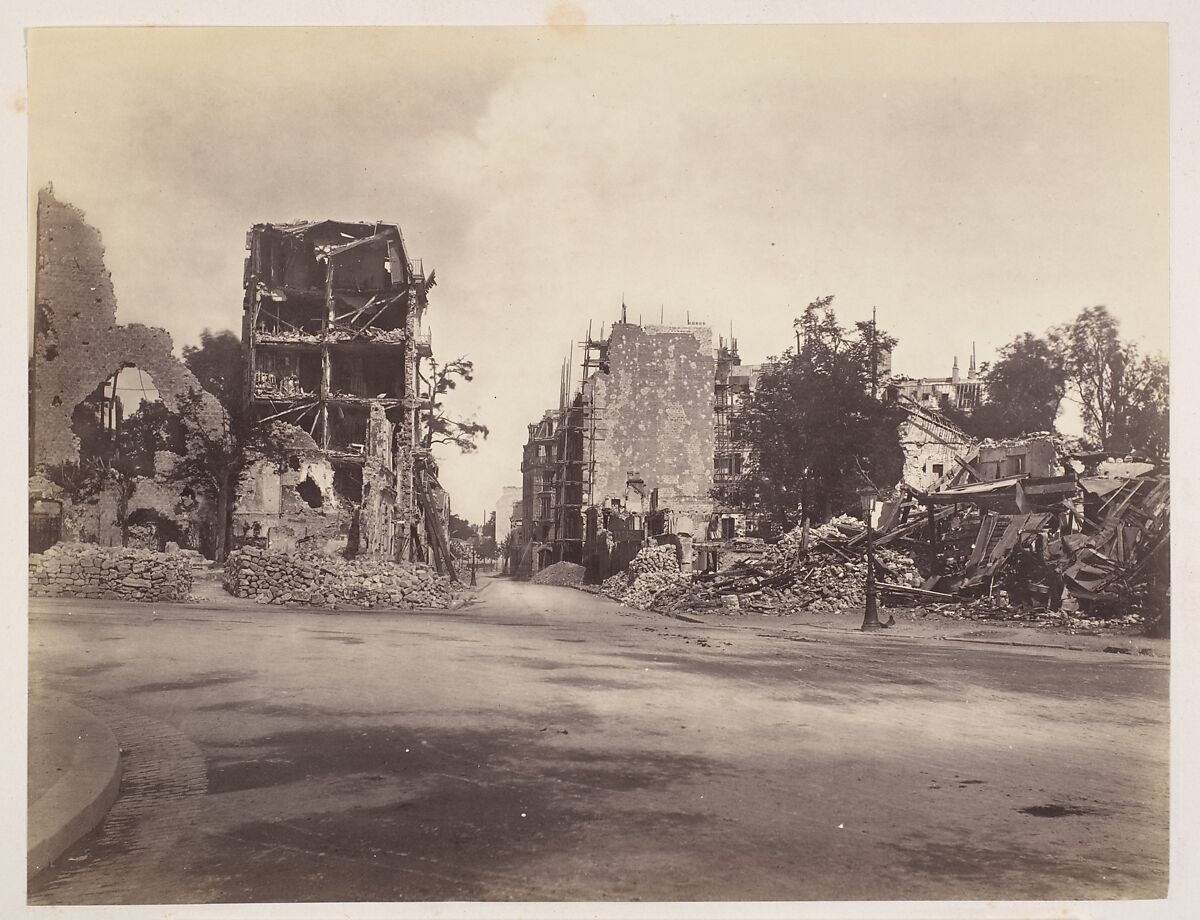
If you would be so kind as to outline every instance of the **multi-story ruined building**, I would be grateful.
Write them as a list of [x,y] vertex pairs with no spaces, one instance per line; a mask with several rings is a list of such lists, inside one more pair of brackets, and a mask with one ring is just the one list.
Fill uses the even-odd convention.
[[429,333],[422,328],[433,280],[408,256],[399,226],[380,223],[351,223],[330,221],[255,225],[248,234],[244,282],[243,347],[247,405],[255,419],[289,424],[288,459],[281,470],[264,460],[239,497],[235,526],[278,547],[306,547],[386,558],[430,560],[441,548],[446,499],[436,481],[436,468],[421,442],[421,359],[431,357]]
[[580,426],[584,429],[586,504],[649,510],[650,495],[657,493],[656,506],[706,523],[711,511],[715,438],[714,399],[715,362],[711,327],[696,322],[681,326],[643,325],[624,322],[615,324],[598,357],[597,369],[582,382],[582,406],[587,410]]
[[613,325],[609,336],[584,341],[584,380],[575,394],[564,384],[558,410],[549,410],[531,426],[523,454],[522,550],[518,572],[531,573],[554,561],[584,561],[589,535],[612,528],[631,545],[643,539],[647,531],[691,537],[706,532],[711,513],[715,438],[714,401],[715,361],[710,327],[696,322],[681,326],[644,325],[622,321]]
[[529,434],[522,458],[521,536],[523,543],[519,556],[519,571],[532,573],[556,561],[580,562],[583,550],[583,464],[584,456],[583,423],[585,413],[580,394],[568,407],[564,392],[559,410],[546,410],[541,420],[528,426]]

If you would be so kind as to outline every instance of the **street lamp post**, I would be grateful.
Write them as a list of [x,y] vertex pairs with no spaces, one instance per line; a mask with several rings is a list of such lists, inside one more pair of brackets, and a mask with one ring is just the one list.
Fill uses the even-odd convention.
[[878,618],[873,546],[873,511],[877,495],[876,490],[867,486],[858,491],[866,523],[867,565],[864,618],[861,629],[865,631],[884,628]]

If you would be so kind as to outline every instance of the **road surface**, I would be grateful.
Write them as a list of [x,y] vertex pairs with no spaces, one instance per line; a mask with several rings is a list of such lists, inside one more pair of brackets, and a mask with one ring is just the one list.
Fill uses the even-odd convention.
[[32,688],[62,691],[109,723],[126,753],[123,792],[102,827],[29,886],[35,904],[479,900],[1073,899],[1162,897],[1167,883],[1168,667],[1162,660],[1085,652],[914,640],[901,635],[784,629],[771,617],[725,618],[702,626],[637,611],[577,591],[494,579],[471,607],[449,613],[321,612],[33,601],[30,628]]

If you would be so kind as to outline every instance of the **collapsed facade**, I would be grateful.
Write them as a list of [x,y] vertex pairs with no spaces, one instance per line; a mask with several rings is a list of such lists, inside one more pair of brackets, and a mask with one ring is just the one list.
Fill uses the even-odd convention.
[[434,279],[408,257],[400,228],[394,224],[328,221],[255,225],[247,235],[242,333],[246,405],[255,421],[274,424],[282,458],[263,457],[244,479],[233,520],[237,541],[285,551],[312,550],[383,559],[430,562],[451,566],[445,531],[449,500],[437,481],[437,468],[422,438],[422,359],[431,357],[430,335],[422,325]]

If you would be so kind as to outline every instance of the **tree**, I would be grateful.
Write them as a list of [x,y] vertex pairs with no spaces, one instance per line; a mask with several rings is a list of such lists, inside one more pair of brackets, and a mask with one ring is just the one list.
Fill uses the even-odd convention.
[[831,295],[812,302],[795,324],[799,349],[768,360],[753,395],[735,412],[739,443],[751,453],[750,466],[735,488],[744,504],[758,502],[784,524],[792,524],[801,516],[823,521],[835,513],[858,509],[857,489],[867,480],[884,490],[898,483],[904,463],[897,427],[905,414],[898,408],[871,397],[877,354],[896,345],[896,340],[877,329],[872,322],[858,322],[853,332],[842,327],[835,317]]
[[448,527],[448,535],[452,538],[468,541],[477,534],[474,526],[464,519],[451,512],[449,516]]
[[180,452],[183,448],[183,428],[180,419],[159,402],[142,401],[135,413],[123,418],[116,410],[109,417],[116,430],[103,421],[107,381],[73,410],[73,428],[80,440],[79,460],[49,468],[48,475],[72,501],[89,501],[109,488],[114,491],[117,504],[117,523],[121,530],[122,546],[128,543],[129,503],[135,493],[138,479],[154,476],[156,451]]
[[206,328],[201,334],[199,346],[183,346],[182,353],[184,362],[196,377],[202,388],[217,398],[230,416],[237,415],[243,411],[244,366],[242,361],[241,340],[235,333],[226,329],[215,333]]
[[478,448],[477,439],[486,439],[489,433],[487,426],[472,420],[460,420],[447,415],[444,397],[456,388],[459,382],[473,381],[474,363],[462,356],[439,366],[434,362],[431,395],[425,406],[427,413],[427,424],[424,447],[431,448],[435,444],[453,444],[463,453],[474,452]]
[[1165,458],[1168,450],[1168,366],[1159,358],[1140,355],[1135,345],[1121,341],[1117,321],[1104,305],[1083,309],[1073,323],[1053,331],[1054,338],[1063,352],[1068,380],[1079,399],[1086,433],[1108,451],[1114,453],[1145,452],[1157,458]]
[[219,562],[224,560],[227,550],[232,508],[238,480],[249,459],[251,445],[258,440],[257,432],[244,414],[228,417],[228,427],[219,434],[201,422],[202,394],[193,390],[182,398],[180,411],[187,428],[187,451],[171,470],[170,480],[185,484],[198,496],[202,496],[210,502],[215,512],[213,543],[214,559]]
[[221,562],[225,557],[237,484],[242,473],[252,460],[263,455],[282,460],[266,436],[266,430],[251,419],[243,402],[243,370],[240,340],[229,330],[213,333],[206,329],[202,334],[200,346],[184,346],[182,359],[204,388],[218,400],[226,413],[226,423],[220,432],[201,421],[203,393],[193,390],[181,400],[180,415],[186,425],[187,451],[172,470],[171,479],[188,485],[197,496],[202,495],[212,503],[216,517],[214,528],[214,558]]
[[1036,432],[1052,431],[1066,388],[1065,355],[1050,340],[1026,333],[1016,338],[1001,350],[999,360],[983,372],[985,398],[981,404],[969,413],[951,409],[945,413],[968,433],[977,437],[1010,438]]
[[480,540],[477,551],[479,557],[486,560],[493,561],[498,557],[499,551],[498,545],[494,537],[486,536]]

